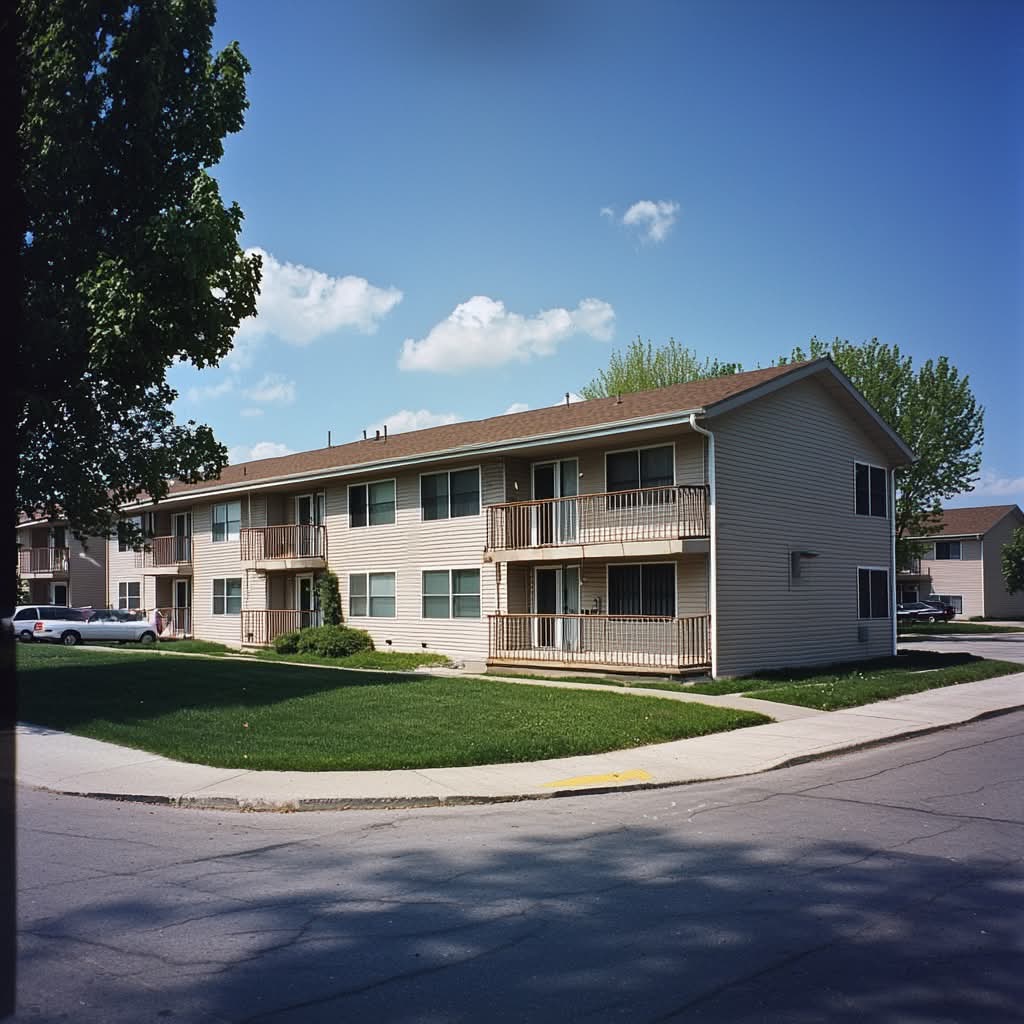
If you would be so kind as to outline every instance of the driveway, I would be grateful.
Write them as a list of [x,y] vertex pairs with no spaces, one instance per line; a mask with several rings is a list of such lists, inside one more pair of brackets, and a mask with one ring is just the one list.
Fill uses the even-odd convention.
[[899,640],[899,650],[927,650],[941,652],[964,652],[987,658],[1015,662],[1024,663],[1024,631],[1017,633],[993,634],[963,634],[943,636],[924,636],[907,641]]

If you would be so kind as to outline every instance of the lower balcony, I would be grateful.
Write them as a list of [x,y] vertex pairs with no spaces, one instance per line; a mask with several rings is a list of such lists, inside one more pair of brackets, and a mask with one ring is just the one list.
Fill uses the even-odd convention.
[[23,549],[18,552],[18,562],[19,574],[24,578],[38,578],[68,575],[70,566],[69,549],[65,547],[37,547]]
[[321,616],[319,610],[277,609],[242,609],[241,614],[241,641],[244,645],[263,646],[270,644],[277,637],[288,632],[321,625]]
[[495,614],[489,616],[488,664],[495,666],[528,666],[632,672],[643,671],[674,672],[710,667],[710,615],[682,617],[584,614],[532,614]]
[[135,568],[143,569],[146,575],[188,575],[192,573],[192,554],[191,535],[153,537],[146,541],[146,549],[135,553]]
[[326,528],[322,525],[308,524],[288,524],[263,527],[243,528],[240,532],[240,560],[254,563],[257,570],[271,571],[278,570],[314,570],[326,568],[327,550]]
[[159,613],[161,626],[160,631],[160,639],[186,639],[192,637],[192,612],[190,607],[169,607],[156,609]]

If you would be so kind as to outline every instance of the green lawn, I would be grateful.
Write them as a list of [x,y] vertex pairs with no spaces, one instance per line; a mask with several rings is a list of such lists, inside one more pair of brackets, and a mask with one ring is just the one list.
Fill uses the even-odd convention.
[[300,653],[283,655],[269,649],[258,649],[244,652],[267,662],[320,665],[341,668],[358,668],[388,671],[412,671],[419,667],[447,667],[452,664],[451,659],[442,654],[435,653],[403,652],[387,650],[364,651],[343,657],[333,658],[317,655]]
[[927,623],[900,623],[897,630],[901,634],[933,635],[950,634],[983,634],[1023,632],[1019,627],[994,625],[985,623],[965,621],[961,622]]
[[829,711],[858,706],[917,692],[1024,671],[1024,665],[980,658],[968,654],[915,651],[900,653],[897,657],[811,668],[782,670],[762,673],[758,676],[694,684],[689,689],[691,693],[708,694],[740,693],[749,697]]
[[691,688],[688,684],[670,679],[639,677],[633,679],[590,676],[552,676],[539,673],[500,672],[489,673],[489,678],[546,679],[561,682],[583,683],[620,688],[628,688],[655,689],[678,692],[689,692]]
[[178,760],[234,768],[320,771],[435,767],[535,760],[627,748],[760,724],[770,720],[756,714],[660,699],[538,687],[494,681],[337,671],[325,672],[225,658],[179,660],[156,653],[139,653],[128,657],[111,652],[26,644],[18,648],[18,720],[158,753]]

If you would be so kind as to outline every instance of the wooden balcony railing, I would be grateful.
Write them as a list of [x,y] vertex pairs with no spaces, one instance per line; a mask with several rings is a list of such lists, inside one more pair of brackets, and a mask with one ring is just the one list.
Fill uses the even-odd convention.
[[489,614],[489,661],[538,661],[561,665],[592,665],[628,668],[674,669],[710,666],[710,616],[668,617],[657,616],[568,614]]
[[191,536],[175,536],[152,537],[146,542],[147,546],[145,550],[136,552],[135,561],[136,568],[155,567],[168,567],[191,564],[192,558]]
[[43,572],[65,574],[69,572],[69,549],[65,547],[39,547],[19,550],[19,573],[34,573]]
[[304,524],[293,524],[240,529],[241,557],[242,561],[256,561],[295,558],[326,558],[327,546],[326,528],[322,525]]
[[923,569],[920,557],[915,557],[910,559],[904,567],[898,569],[897,575],[901,575],[911,577],[928,577],[932,574],[926,569]]
[[658,487],[493,505],[488,507],[487,549],[492,550],[625,542],[634,541],[709,537],[708,487],[699,485]]
[[241,613],[241,639],[243,644],[256,645],[267,645],[280,635],[287,632],[321,625],[321,616],[319,610],[311,611],[288,609],[265,609],[247,610],[243,609]]

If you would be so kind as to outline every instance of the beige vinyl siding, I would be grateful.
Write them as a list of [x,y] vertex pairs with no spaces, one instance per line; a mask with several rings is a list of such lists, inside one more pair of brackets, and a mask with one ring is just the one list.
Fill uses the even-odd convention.
[[1024,524],[1024,516],[1012,511],[985,535],[983,543],[984,579],[984,615],[994,617],[1015,617],[1024,619],[1024,591],[1012,595],[1007,592],[1002,573],[1002,547],[1011,540],[1014,530]]
[[86,539],[86,547],[68,531],[69,563],[69,600],[72,605],[102,608],[106,606],[106,554],[107,544],[104,538],[91,537]]
[[136,565],[137,553],[130,549],[123,552],[119,551],[117,537],[111,537],[106,544],[107,583],[105,600],[100,606],[118,608],[119,582],[139,582],[145,608],[145,588],[142,568]]
[[[193,506],[192,528],[193,532],[193,584],[192,591],[194,634],[197,638],[234,645],[241,644],[241,615],[213,615],[213,579],[242,578],[242,608],[265,608],[265,578],[241,562],[239,541],[212,542],[212,502]],[[252,496],[251,503],[254,521],[265,514],[264,496]],[[241,499],[241,528],[249,526],[250,500],[244,495]]]
[[986,614],[985,609],[984,569],[982,559],[982,542],[977,539],[961,539],[961,559],[935,559],[933,543],[925,553],[921,561],[922,572],[931,574],[930,591],[926,592],[928,584],[922,584],[920,596],[924,601],[941,596],[962,596],[962,617],[980,616]]
[[[880,451],[815,381],[805,379],[708,423],[716,437],[717,509],[718,675],[742,675],[764,668],[884,656],[891,652],[891,619],[858,620],[858,567],[877,567],[891,570],[891,519],[855,515],[854,463],[887,466]],[[814,551],[818,557],[803,560],[800,579],[790,580],[790,552],[796,550]],[[857,639],[860,628],[866,631],[866,641]]]
[[[396,512],[394,524],[349,528],[347,485],[327,489],[330,563],[339,578],[344,613],[348,624],[368,631],[379,648],[396,650],[440,652],[459,660],[484,661],[487,651],[487,614],[496,608],[496,574],[493,566],[481,563],[487,525],[483,504],[500,500],[504,493],[502,463],[494,461],[481,465],[481,511],[479,515],[431,521],[421,520],[419,472],[405,472],[396,477]],[[481,616],[477,619],[423,619],[422,614],[422,574],[423,570],[479,569]],[[395,618],[349,616],[349,576],[355,573],[395,573]],[[449,467],[430,467],[430,472],[470,468],[455,463]],[[352,483],[370,482],[381,477],[367,476]]]

